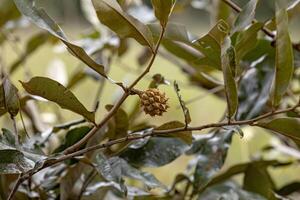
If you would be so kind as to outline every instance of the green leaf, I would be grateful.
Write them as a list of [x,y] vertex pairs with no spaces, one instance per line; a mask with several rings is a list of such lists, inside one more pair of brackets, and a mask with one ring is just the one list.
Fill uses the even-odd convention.
[[222,50],[222,68],[224,81],[226,98],[227,102],[228,110],[228,117],[231,118],[234,116],[237,110],[238,106],[238,101],[237,86],[234,77],[234,72],[231,70],[237,68],[231,66],[236,64],[235,58],[235,54],[231,53],[235,50],[232,46],[228,47],[223,46],[225,47]]
[[174,88],[180,103],[182,110],[184,114],[185,121],[185,125],[187,125],[191,122],[191,118],[189,110],[186,106],[185,103],[182,98],[179,92],[180,92],[179,86],[178,85],[176,81],[174,83]]
[[255,11],[258,1],[259,0],[250,0],[243,8],[241,12],[238,15],[234,23],[234,27],[232,33],[234,33],[238,31],[241,31],[249,25],[253,20],[255,16]]
[[170,15],[175,4],[176,0],[151,0],[155,13],[156,18],[159,19],[160,22],[163,27],[165,27],[166,26]]
[[137,180],[141,182],[150,189],[164,187],[153,175],[147,172],[143,172],[133,167],[127,163],[124,159],[117,157],[112,157],[108,159],[103,156],[99,154],[96,157],[96,167],[99,172],[106,180],[115,182],[116,183],[120,185],[121,189],[123,188],[123,191],[126,191],[123,178],[127,177],[131,179]]
[[238,34],[235,45],[237,62],[239,63],[239,62],[247,53],[251,51],[256,47],[257,43],[257,34],[263,25],[264,24],[258,23],[254,23],[254,24],[250,26],[250,27],[243,31]]
[[273,106],[275,107],[279,106],[281,99],[286,92],[293,74],[294,69],[293,50],[291,40],[289,35],[288,26],[288,17],[287,12],[285,8],[281,8],[276,3],[276,28],[277,32],[276,37],[276,61],[275,65],[276,69],[275,72],[275,76],[273,96]]
[[285,117],[287,118],[278,118],[265,122],[258,122],[256,125],[276,132],[286,136],[294,140],[295,142],[300,144],[300,119],[298,118],[289,118]]
[[[158,135],[161,137],[175,137],[180,139],[186,143],[188,144],[192,144],[192,139],[193,139],[191,131],[182,131],[180,132],[164,134]],[[155,128],[154,130],[165,130],[177,128],[185,127],[185,124],[181,123],[183,122],[175,121],[170,121],[172,122],[168,122],[160,126]]]
[[61,107],[72,111],[83,116],[90,121],[93,122],[95,121],[95,116],[94,112],[91,112],[86,109],[79,101],[72,92],[56,81],[49,78],[43,77],[33,77],[29,82],[25,83],[26,82],[21,82],[24,88],[28,93],[42,97],[50,101],[52,101],[56,103]]
[[66,134],[66,136],[64,140],[64,143],[53,152],[55,153],[61,152],[63,151],[69,147],[73,145],[83,138],[91,129],[90,127],[86,126],[81,126],[83,127],[79,127],[69,130]]
[[206,62],[209,61],[211,66],[213,66],[218,69],[221,69],[221,46],[226,36],[228,35],[229,31],[229,26],[225,21],[221,20],[209,31],[209,33],[208,34],[201,38],[193,42],[195,48],[199,50],[207,59]]
[[274,185],[268,172],[267,171],[266,167],[258,167],[258,166],[254,164],[250,164],[245,171],[244,182],[243,188],[248,191],[256,193],[261,195],[265,197],[269,200],[273,200],[277,199],[274,194]]
[[104,66],[97,63],[84,51],[84,49],[76,45],[69,41],[68,40],[61,29],[47,14],[43,9],[38,9],[34,7],[34,3],[30,0],[14,0],[15,3],[20,12],[24,15],[37,26],[48,31],[54,36],[61,40],[68,48],[71,53],[91,68],[97,72],[104,77],[107,78],[106,74],[105,73]]
[[119,156],[124,159],[130,164],[134,166],[140,167],[144,166],[145,167],[157,167],[165,165],[173,161],[181,155],[187,150],[188,146],[182,140],[175,138],[171,138],[155,137],[150,139],[142,146],[138,148],[131,146],[127,149],[121,152]]
[[4,149],[0,150],[0,174],[16,174],[23,173],[33,168],[34,166],[34,162],[26,158],[25,157],[23,153],[17,150],[11,149]]
[[3,87],[5,99],[5,105],[7,112],[9,112],[12,117],[13,115],[13,117],[17,115],[19,111],[20,107],[19,99],[18,94],[18,89],[12,84],[8,78],[4,78],[3,83]]
[[116,1],[102,0],[94,0],[92,1],[99,19],[103,24],[107,26],[113,31],[118,34],[122,38],[133,38],[141,44],[148,46],[153,50],[153,40],[152,35],[148,27],[133,17],[124,12],[121,8]]

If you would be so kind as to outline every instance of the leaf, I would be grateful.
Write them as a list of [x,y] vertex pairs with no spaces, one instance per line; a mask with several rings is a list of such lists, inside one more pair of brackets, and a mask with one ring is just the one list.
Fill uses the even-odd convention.
[[211,13],[212,17],[214,22],[216,22],[222,19],[223,20],[227,21],[225,22],[230,22],[231,20],[231,13],[232,13],[231,9],[225,2],[221,1],[213,1],[212,4],[212,8],[214,12]]
[[165,165],[173,161],[185,152],[188,147],[182,140],[175,138],[171,138],[155,137],[150,139],[142,146],[138,148],[133,148],[130,146],[119,154],[120,157],[124,159],[130,164],[137,167],[157,167]]
[[300,143],[300,119],[298,118],[289,118],[285,117],[287,118],[278,118],[265,122],[258,122],[256,125],[276,132],[286,136],[292,139],[297,143]]
[[176,0],[162,0],[164,1],[158,0],[151,0],[155,13],[156,18],[159,19],[160,22],[163,27],[165,27],[166,26],[170,15],[175,4]]
[[259,194],[263,196],[269,200],[273,200],[277,199],[274,194],[274,185],[272,181],[270,176],[265,167],[261,167],[256,166],[258,165],[250,164],[245,171],[244,182],[243,188],[248,191]]
[[196,46],[194,47],[199,50],[211,64],[213,66],[218,69],[221,69],[221,46],[226,36],[228,35],[229,31],[229,26],[225,21],[221,20],[209,31],[209,33],[208,34],[192,43]]
[[69,90],[59,83],[51,79],[44,77],[33,77],[29,82],[25,83],[26,82],[21,82],[24,88],[28,93],[42,97],[50,101],[52,101],[56,103],[61,107],[72,111],[83,116],[90,121],[93,122],[95,121],[95,116],[94,112],[91,112],[86,109],[79,101],[70,90]]
[[255,16],[255,11],[258,1],[259,0],[250,0],[243,8],[241,12],[238,15],[234,23],[234,27],[232,31],[232,33],[234,33],[238,31],[241,31],[249,25],[253,20]]
[[3,83],[3,87],[5,99],[5,105],[7,112],[9,112],[12,117],[16,116],[18,114],[20,107],[19,99],[18,94],[18,89],[12,84],[8,78],[4,78]]
[[153,50],[153,40],[152,35],[148,27],[133,17],[124,12],[120,7],[115,1],[103,0],[94,0],[92,1],[99,19],[103,24],[107,26],[113,31],[118,34],[122,38],[133,38],[141,44],[148,46]]
[[192,147],[187,151],[187,155],[196,155],[195,161],[194,182],[194,188],[193,193],[197,193],[198,191],[202,191],[207,185],[216,173],[220,170],[223,165],[226,158],[228,149],[231,142],[233,132],[229,130],[219,130],[213,133],[213,136],[207,135],[193,142]]
[[176,81],[174,81],[174,88],[180,103],[183,113],[184,113],[185,123],[186,127],[190,122],[191,124],[191,118],[189,110],[186,106],[185,103],[182,98],[179,92],[180,92],[180,91],[179,87]]
[[[2,133],[0,133],[0,150],[4,150],[2,151],[5,152],[5,150],[12,150],[16,151],[15,155],[20,155],[20,158],[23,157],[22,160],[25,160],[28,165],[28,169],[26,167],[26,171],[33,168],[37,166],[36,164],[41,162],[46,159],[46,157],[40,148],[39,149],[37,138],[23,139],[22,143],[20,144],[16,144],[15,137],[16,134],[11,132],[10,130],[2,128]],[[16,171],[16,173],[23,173],[20,171]]]
[[[180,132],[164,134],[159,134],[160,137],[175,137],[180,139],[186,143],[188,144],[192,144],[192,139],[193,139],[191,131],[182,131]],[[172,122],[168,122],[160,126],[155,128],[154,131],[157,130],[165,130],[177,128],[185,127],[185,124],[182,123],[178,121],[170,121]]]
[[264,24],[259,23],[255,23],[250,26],[250,27],[243,31],[238,34],[235,45],[236,55],[237,62],[239,63],[239,62],[247,53],[251,51],[256,47],[257,43],[257,34],[263,25]]
[[64,143],[55,150],[54,153],[58,153],[63,151],[69,147],[73,145],[83,138],[91,129],[91,128],[87,126],[83,126],[81,127],[77,127],[72,129],[67,132],[65,138]]
[[112,157],[108,159],[103,156],[99,154],[96,157],[96,167],[99,172],[106,180],[116,182],[114,183],[120,184],[121,188],[123,188],[123,191],[126,191],[123,178],[126,177],[136,180],[140,181],[144,184],[150,189],[161,187],[163,187],[163,185],[151,174],[147,172],[143,172],[129,165],[124,159],[117,157]]
[[33,168],[35,163],[28,159],[26,159],[23,153],[17,150],[11,149],[4,149],[0,150],[0,174],[16,174],[23,173]]
[[230,47],[223,49],[222,56],[222,68],[224,81],[225,91],[228,109],[228,117],[231,118],[234,116],[237,110],[238,106],[238,98],[236,82],[235,81],[232,70],[232,69],[236,67],[232,67],[232,63],[236,64],[235,57],[235,55],[231,53],[233,48],[231,45]]
[[288,26],[288,17],[287,12],[285,8],[281,8],[276,4],[276,28],[277,32],[276,37],[276,55],[275,72],[274,91],[273,98],[273,106],[276,107],[280,104],[280,100],[285,93],[288,87],[293,74],[294,69],[293,50],[291,40],[289,35]]
[[28,18],[32,22],[39,27],[48,31],[54,36],[61,40],[68,48],[72,54],[101,75],[106,78],[108,78],[105,73],[104,66],[97,63],[84,51],[84,49],[78,46],[67,40],[67,39],[60,27],[51,19],[43,9],[38,9],[34,6],[34,2],[30,0],[14,0],[15,3],[20,12]]

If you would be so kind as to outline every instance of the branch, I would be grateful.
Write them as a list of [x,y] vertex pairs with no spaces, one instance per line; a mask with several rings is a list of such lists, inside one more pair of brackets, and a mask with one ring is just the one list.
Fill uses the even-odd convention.
[[[237,4],[230,0],[221,0],[229,6],[234,10],[239,13],[242,11],[242,7],[241,9]],[[277,34],[275,34],[270,30],[264,26],[261,29],[264,33],[273,39],[275,39],[276,35]],[[300,51],[300,44],[297,44],[293,43],[293,48],[298,51]],[[252,23],[256,23],[257,21],[255,18],[252,22]]]
[[[198,131],[210,128],[217,128],[229,126],[228,122],[223,122],[219,123],[213,123],[200,126],[192,127],[183,127],[165,130],[153,130],[153,131],[143,135],[137,134],[131,134],[125,137],[114,140],[101,144],[96,145],[74,152],[55,158],[51,158],[45,161],[42,166],[37,169],[30,170],[18,178],[18,180],[10,194],[8,200],[12,199],[20,184],[24,181],[40,171],[46,168],[75,157],[80,156],[87,153],[92,151],[97,150],[105,149],[112,146],[116,144],[132,141],[145,138],[145,137],[149,137],[157,135],[174,133],[188,130],[193,131]],[[292,107],[285,109],[269,112],[252,119],[246,120],[234,121],[230,123],[230,126],[235,125],[248,125],[255,126],[255,123],[263,119],[276,115],[296,110],[300,105],[300,100],[299,103]]]

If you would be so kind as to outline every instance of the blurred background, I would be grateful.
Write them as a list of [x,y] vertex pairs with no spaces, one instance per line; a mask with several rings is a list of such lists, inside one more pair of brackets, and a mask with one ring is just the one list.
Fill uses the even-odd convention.
[[[191,125],[200,125],[220,120],[226,109],[226,102],[217,97],[190,84],[187,78],[177,66],[162,56],[158,56],[147,78],[139,83],[138,88],[145,89],[151,80],[152,75],[159,73],[166,77],[171,83],[177,79],[184,100],[186,101],[193,120]],[[22,62],[21,66],[13,73],[12,80],[22,93],[19,80],[26,81],[31,76],[46,76],[55,79],[66,86],[77,72],[85,66],[80,61],[69,54],[63,45],[59,42],[54,44],[48,42],[38,47],[35,52],[26,57],[26,61]],[[97,23],[89,12],[88,0],[35,0],[39,7],[43,7],[46,11],[62,28],[70,40],[80,43],[83,35],[90,34],[93,29],[92,22]],[[277,152],[262,153],[262,149],[267,146],[279,144],[279,140],[260,128],[247,127],[243,129],[245,134],[243,138],[235,135],[223,170],[234,164],[248,161],[262,155],[269,159],[276,158],[287,162],[290,158]],[[1,27],[1,32],[5,32],[5,41],[1,42],[0,56],[4,66],[12,66],[26,50],[26,44],[30,38],[41,30],[22,17]],[[192,2],[186,9],[182,9],[178,6],[171,18],[171,22],[183,24],[193,35],[200,37],[207,33],[215,22],[210,12],[213,8],[210,3],[211,0],[198,0],[182,1],[178,0],[178,4],[183,5]],[[109,74],[115,80],[129,83],[140,74],[144,67],[139,64],[137,57],[143,52],[143,48],[130,39],[131,48],[121,57],[114,59],[111,64]],[[42,101],[37,105],[45,130],[49,126],[80,118],[79,116],[68,111],[60,109],[56,104]],[[80,101],[91,110],[95,104],[94,100],[101,85],[92,78],[85,78],[82,83],[71,88]],[[146,116],[141,116],[154,124],[158,125],[168,121],[178,119],[183,120],[182,112],[179,107],[179,103],[172,85],[159,86],[170,98],[170,110],[162,117],[153,118]],[[155,169],[145,169],[154,173],[163,183],[170,184],[178,172],[185,170],[189,157],[182,156],[173,162],[163,167]],[[278,169],[272,169],[271,174],[273,175],[276,186],[279,187],[296,180],[300,181],[299,166],[289,166]],[[120,89],[107,81],[101,96],[97,117],[98,122],[106,111],[104,105],[113,103],[120,95]],[[262,22],[269,20],[274,16],[274,0],[264,0],[259,3],[256,15],[257,19]],[[138,6],[140,1],[136,0],[136,8],[128,11],[142,21],[151,22],[154,16],[150,8],[150,1],[144,1],[148,6]],[[299,42],[300,28],[299,24],[300,18],[300,8],[298,8],[297,14],[290,22],[290,31],[293,41]],[[6,6],[13,6],[12,0],[0,0],[0,16],[5,13]],[[5,116],[0,119],[0,127],[13,128],[8,116]],[[132,111],[136,97],[131,97],[123,106],[128,112]],[[243,6],[248,0],[234,0],[238,5]],[[18,119],[18,127],[22,127],[21,121]],[[208,132],[194,132],[195,135]],[[55,150],[55,140],[52,146]],[[237,176],[237,180],[242,178]]]

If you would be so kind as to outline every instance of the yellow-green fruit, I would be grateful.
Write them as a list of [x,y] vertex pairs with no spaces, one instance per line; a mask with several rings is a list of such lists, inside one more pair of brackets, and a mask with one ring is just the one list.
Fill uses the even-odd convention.
[[145,113],[150,115],[153,116],[160,116],[165,112],[166,112],[168,107],[170,107],[167,104],[168,98],[166,98],[165,93],[160,91],[159,90],[155,88],[151,88],[139,94],[141,101],[141,105]]

